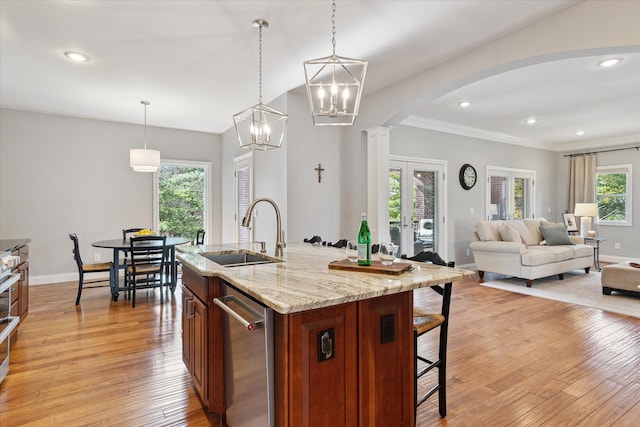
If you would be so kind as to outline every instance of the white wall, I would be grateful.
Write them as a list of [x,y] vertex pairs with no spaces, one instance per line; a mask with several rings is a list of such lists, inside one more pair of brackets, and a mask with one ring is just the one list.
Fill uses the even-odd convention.
[[[94,254],[100,254],[103,261],[111,260],[111,251],[90,247],[92,241],[120,237],[122,228],[152,225],[152,174],[133,172],[129,165],[129,149],[143,147],[143,125],[136,125],[8,110],[2,109],[0,115],[0,238],[31,238],[30,251],[30,273],[33,284],[77,279],[77,270],[71,252],[72,244],[67,234],[75,232],[79,235],[81,252],[86,262],[93,262]],[[212,199],[220,201],[221,178],[220,171],[220,136],[212,134],[148,127],[148,147],[160,150],[163,158],[212,162]],[[220,239],[220,211],[218,202],[214,202],[211,221],[215,228],[209,232],[213,242]]]

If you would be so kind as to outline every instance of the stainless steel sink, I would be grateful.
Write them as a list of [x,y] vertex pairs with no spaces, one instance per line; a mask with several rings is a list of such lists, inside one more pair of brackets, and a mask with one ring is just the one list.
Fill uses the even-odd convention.
[[281,260],[262,255],[244,252],[232,252],[234,253],[211,254],[203,254],[204,257],[220,265],[227,267],[233,267],[251,265],[265,264],[277,262],[281,262]]

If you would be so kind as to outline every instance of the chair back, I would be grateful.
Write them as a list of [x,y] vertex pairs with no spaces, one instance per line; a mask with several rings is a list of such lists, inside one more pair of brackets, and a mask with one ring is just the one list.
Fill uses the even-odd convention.
[[201,229],[197,231],[196,239],[196,243],[197,245],[201,245],[205,243],[204,242],[205,230]]
[[76,233],[69,234],[69,236],[73,243],[74,247],[73,250],[74,260],[76,261],[79,271],[82,271],[83,265],[83,261],[82,261],[79,248],[78,237]]
[[127,228],[129,229],[124,229],[122,230],[123,238],[123,242],[126,242],[128,235],[131,234],[136,233],[140,231],[144,230],[144,228]]
[[145,235],[145,236],[130,237],[130,251],[132,272],[134,276],[140,272],[144,272],[144,274],[149,274],[151,270],[156,270],[160,274],[168,257],[168,249],[166,245],[166,236]]

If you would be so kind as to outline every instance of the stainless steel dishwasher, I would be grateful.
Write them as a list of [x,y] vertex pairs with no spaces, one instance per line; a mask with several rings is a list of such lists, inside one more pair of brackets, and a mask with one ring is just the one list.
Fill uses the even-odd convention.
[[274,405],[274,329],[273,310],[263,305],[247,295],[224,283],[221,297],[214,299],[214,303],[225,312],[223,325],[224,339],[224,353],[226,420],[228,427],[258,427],[275,426]]

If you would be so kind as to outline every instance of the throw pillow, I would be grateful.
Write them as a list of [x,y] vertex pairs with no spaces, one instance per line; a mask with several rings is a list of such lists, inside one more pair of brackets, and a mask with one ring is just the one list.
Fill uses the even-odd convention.
[[499,227],[502,222],[500,221],[481,221],[476,224],[476,230],[481,241],[500,241],[499,231]]
[[500,236],[503,241],[510,242],[516,242],[521,243],[521,238],[518,232],[512,227],[506,224],[504,224],[500,229]]
[[520,235],[524,244],[528,246],[534,245],[538,245],[540,240],[535,238],[530,232],[522,220],[514,220],[508,224],[513,227]]
[[574,242],[570,238],[567,231],[567,227],[563,225],[564,226],[550,227],[541,227],[540,230],[544,239],[547,243],[548,246],[561,245],[574,245]]

